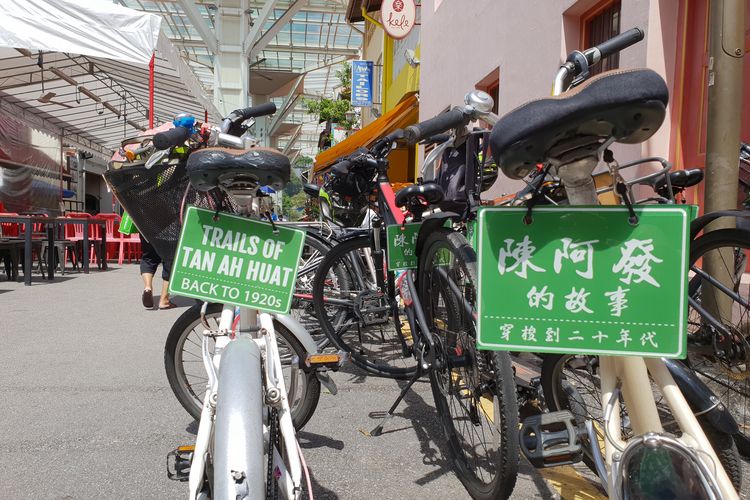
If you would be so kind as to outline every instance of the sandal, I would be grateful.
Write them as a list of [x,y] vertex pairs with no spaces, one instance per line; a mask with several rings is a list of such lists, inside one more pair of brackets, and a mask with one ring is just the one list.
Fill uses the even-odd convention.
[[171,302],[166,306],[160,306],[159,309],[162,310],[172,309],[177,307],[177,305]]
[[142,302],[144,307],[148,309],[153,309],[154,306],[152,290],[150,289],[145,289],[142,294]]

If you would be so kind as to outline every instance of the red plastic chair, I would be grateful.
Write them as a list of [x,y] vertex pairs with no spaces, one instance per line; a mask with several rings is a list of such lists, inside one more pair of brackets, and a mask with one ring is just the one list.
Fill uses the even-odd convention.
[[[94,262],[94,259],[99,252],[94,250],[99,247],[95,243],[102,238],[98,234],[99,226],[93,225],[89,226],[89,249],[82,249],[84,230],[84,222],[69,223],[65,225],[65,235],[66,239],[76,243],[80,252],[86,251],[90,252],[89,255],[90,262]],[[90,214],[83,212],[68,212],[65,218],[72,219],[88,219],[92,217]],[[84,255],[81,253],[80,256]]]
[[[8,222],[2,222],[0,225],[0,236],[5,237],[19,237],[20,233],[20,226],[18,223]],[[0,216],[18,216],[17,213],[4,212],[0,212]]]
[[[112,213],[100,213],[93,217],[96,219],[105,221],[105,229],[107,244],[105,259],[110,260],[110,248],[114,252],[117,243],[115,233],[115,225],[118,224],[121,219],[119,215]],[[99,241],[101,241],[101,226],[90,226],[96,228],[95,234],[97,235]]]
[[124,235],[118,231],[119,237],[118,265],[122,265],[125,257],[126,249],[127,249],[128,264],[132,262],[132,258],[139,260],[142,252],[141,249],[141,242],[140,235],[137,233],[129,235]]

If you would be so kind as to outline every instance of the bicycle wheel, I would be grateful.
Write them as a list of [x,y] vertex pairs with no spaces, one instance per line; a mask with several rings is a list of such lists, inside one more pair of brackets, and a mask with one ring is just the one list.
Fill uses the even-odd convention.
[[392,318],[391,297],[377,287],[370,251],[370,236],[365,236],[343,241],[330,250],[319,266],[313,284],[313,300],[315,313],[325,334],[336,347],[349,353],[354,364],[374,375],[397,377],[407,377],[415,372],[416,360],[403,349],[411,340],[406,332],[400,335]]
[[[597,431],[601,433],[603,428],[603,409],[600,386],[598,357],[594,356],[565,354],[544,355],[541,371],[541,383],[546,404],[551,411],[570,410],[579,425],[590,419],[596,423]],[[698,419],[709,441],[736,490],[740,491],[742,471],[739,453],[731,435],[719,431],[699,417]],[[674,433],[679,430],[672,417],[671,411],[664,401],[657,387],[653,385],[654,399],[665,431]],[[621,406],[622,432],[626,439],[631,435],[627,414]],[[583,462],[595,473],[596,471],[593,460],[586,449]]]
[[331,247],[328,241],[308,230],[300,260],[295,290],[289,315],[297,320],[311,335],[320,349],[328,345],[328,340],[320,326],[320,322],[316,319],[312,298],[312,292],[314,276],[321,262]]
[[[690,308],[688,324],[688,364],[714,392],[737,420],[740,430],[735,439],[741,453],[750,457],[750,310],[733,297],[704,281],[697,273],[691,280],[691,296],[720,321],[731,336],[726,337],[719,334],[697,310]],[[750,299],[750,290],[747,283],[742,281],[750,253],[750,232],[738,229],[723,229],[707,233],[693,241],[691,248],[691,270],[701,269],[707,258],[712,258],[718,267],[716,271],[724,276],[728,288],[747,303]],[[714,289],[723,306],[712,306],[706,299],[706,286]]]
[[[200,419],[208,379],[203,366],[201,347],[204,327],[200,319],[200,304],[196,304],[184,312],[174,324],[167,337],[164,356],[166,374],[173,392],[186,411],[196,420]],[[292,365],[292,359],[296,356],[302,358],[307,354],[300,342],[279,322],[274,321],[278,346],[294,424],[297,429],[302,428],[315,411],[320,395],[320,382],[314,373],[307,373]],[[221,304],[210,304],[205,315],[210,326],[217,329],[222,309]],[[213,338],[209,349],[213,352]]]
[[419,267],[419,295],[426,319],[436,341],[435,365],[429,372],[436,406],[457,474],[471,496],[476,499],[508,498],[515,485],[519,460],[518,433],[518,410],[514,377],[508,352],[477,351],[474,315],[476,302],[476,255],[462,234],[442,229],[428,236],[422,251]]

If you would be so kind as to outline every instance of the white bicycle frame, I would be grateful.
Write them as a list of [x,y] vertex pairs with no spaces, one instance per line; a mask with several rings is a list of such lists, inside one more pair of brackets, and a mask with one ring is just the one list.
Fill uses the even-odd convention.
[[[247,338],[256,344],[262,356],[262,372],[257,374],[261,379],[265,394],[257,394],[262,399],[264,408],[263,443],[238,442],[239,447],[262,446],[261,450],[273,449],[273,468],[280,475],[278,480],[279,488],[283,496],[288,499],[298,499],[301,493],[302,463],[291,415],[273,323],[273,316],[267,313],[259,313],[252,309],[240,308],[239,331],[234,339],[229,336],[235,316],[235,306],[225,305],[219,323],[219,332],[227,334],[217,336],[213,354],[209,349],[209,335],[203,335],[203,358],[209,378],[209,389],[205,395],[189,479],[190,500],[202,498],[201,493],[208,456],[212,460],[216,453],[225,452],[214,448],[215,436],[214,422],[216,415],[216,404],[218,397],[219,380],[218,375],[223,353],[232,342]],[[275,396],[281,399],[277,405],[279,414],[279,427],[284,454],[289,466],[286,466],[278,451],[270,441],[268,421],[268,406],[266,401],[269,397],[269,389],[278,391]],[[254,464],[238,464],[234,470],[246,472],[242,467]],[[245,388],[239,380],[236,389],[241,392]],[[261,464],[264,478],[266,470],[265,464]],[[233,429],[226,429],[222,432],[229,432]],[[238,432],[238,437],[244,435]],[[257,333],[251,334],[255,329]]]
[[[288,327],[310,354],[317,353],[317,346],[307,331],[290,317],[265,313],[249,308],[224,305],[219,323],[219,331],[204,331],[202,346],[203,363],[208,375],[207,390],[204,399],[189,476],[189,499],[196,500],[208,498],[202,490],[208,460],[213,464],[213,499],[232,500],[239,498],[251,498],[260,487],[265,493],[269,455],[279,491],[286,500],[296,500],[301,497],[304,460],[296,438],[273,322],[274,317]],[[240,402],[244,398],[259,398],[262,411],[263,430],[247,429],[248,419]],[[230,394],[221,394],[223,407],[235,416],[227,428],[216,429],[217,407],[220,386]],[[271,439],[269,419],[271,406],[277,409],[279,422],[278,429],[284,459]],[[224,362],[236,363],[236,366],[220,366],[229,349],[237,348],[231,344],[249,342],[247,354],[239,353]],[[256,373],[250,373],[253,388],[261,388],[257,393],[250,393],[245,379],[231,374],[247,374],[247,367],[260,368]],[[258,213],[259,199],[254,197],[242,211],[247,214]],[[248,484],[251,474],[262,479],[260,485]],[[236,309],[239,309],[239,329],[233,332]],[[219,376],[222,372],[230,374],[227,380],[220,381]],[[215,337],[214,351],[210,352],[210,337]],[[226,449],[216,449],[216,442],[226,443]],[[216,467],[217,457],[225,468],[223,472]],[[261,442],[249,442],[248,438],[254,434]],[[254,353],[258,353],[259,362],[255,359]],[[295,383],[293,369],[291,383]]]

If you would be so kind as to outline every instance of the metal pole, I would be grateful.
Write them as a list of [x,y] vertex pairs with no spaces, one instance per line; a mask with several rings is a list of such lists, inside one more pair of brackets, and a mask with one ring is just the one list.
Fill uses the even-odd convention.
[[[743,75],[745,0],[712,0],[710,7],[710,47],[709,52],[706,181],[704,201],[705,212],[736,208],[738,200],[739,150],[741,119],[741,105],[743,97]],[[733,253],[728,249],[725,256],[714,251],[704,262],[706,271],[724,283],[731,286],[730,273],[733,269]],[[721,317],[726,318],[726,314],[731,314],[731,305],[729,298],[706,285],[703,289],[704,304],[711,313],[721,313]],[[709,226],[714,229],[735,226],[732,219],[723,219]]]
[[155,56],[153,53],[151,59],[149,63],[149,129],[154,129],[154,74]]

